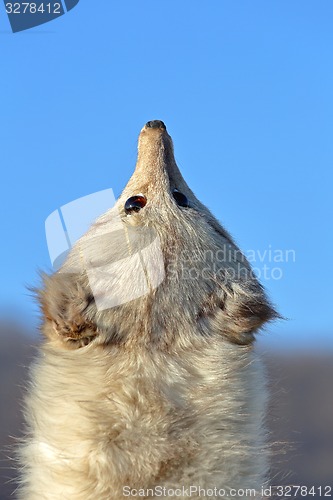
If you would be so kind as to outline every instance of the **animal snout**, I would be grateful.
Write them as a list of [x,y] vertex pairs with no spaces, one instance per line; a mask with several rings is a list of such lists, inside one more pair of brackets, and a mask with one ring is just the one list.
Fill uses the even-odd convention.
[[165,130],[166,130],[166,127],[163,121],[159,120],[151,120],[153,121],[148,121],[145,126],[147,128],[159,128]]

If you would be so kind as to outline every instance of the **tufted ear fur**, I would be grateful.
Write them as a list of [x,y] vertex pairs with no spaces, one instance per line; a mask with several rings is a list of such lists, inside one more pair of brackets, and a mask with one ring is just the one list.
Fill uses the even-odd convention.
[[258,290],[258,284],[255,292],[242,289],[234,290],[234,294],[225,300],[224,307],[217,312],[215,321],[220,324],[221,332],[230,340],[235,343],[242,345],[252,343],[254,339],[254,335],[264,324],[277,318],[279,316],[268,301],[260,287]]
[[81,283],[77,275],[59,272],[49,276],[43,276],[44,287],[38,293],[44,320],[42,330],[45,336],[54,343],[71,349],[81,347],[87,344],[96,337],[98,333],[95,325],[88,317],[88,307],[94,300],[92,294],[86,291],[89,289]]
[[268,300],[261,285],[256,281],[244,283],[233,283],[231,289],[221,292],[219,295],[211,296],[205,304],[200,314],[199,321],[203,321],[210,331],[214,331],[219,333],[226,337],[230,342],[241,345],[247,345],[252,344],[255,339],[254,334],[266,323],[274,320],[280,317]]

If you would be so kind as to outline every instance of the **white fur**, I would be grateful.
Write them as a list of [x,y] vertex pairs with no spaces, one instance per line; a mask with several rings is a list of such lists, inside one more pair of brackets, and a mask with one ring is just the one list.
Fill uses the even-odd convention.
[[[29,398],[30,420],[34,426],[34,436],[23,451],[28,469],[25,476],[26,485],[19,497],[26,500],[58,499],[79,500],[103,500],[124,498],[122,489],[125,484],[133,488],[151,488],[157,485],[171,487],[198,485],[204,488],[255,488],[258,492],[258,499],[266,477],[267,457],[264,441],[263,421],[266,395],[261,364],[249,347],[235,346],[222,341],[198,339],[189,349],[178,349],[167,354],[125,351],[113,346],[101,349],[93,343],[79,350],[62,352],[46,347],[34,367],[33,380],[38,381]],[[166,475],[163,470],[163,463],[175,461]]]

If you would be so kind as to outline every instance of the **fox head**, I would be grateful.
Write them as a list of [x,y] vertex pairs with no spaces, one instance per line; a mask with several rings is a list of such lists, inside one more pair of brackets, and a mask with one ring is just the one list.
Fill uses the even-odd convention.
[[91,343],[127,343],[171,347],[173,343],[185,345],[197,336],[222,336],[229,342],[249,346],[253,341],[256,333],[266,322],[276,318],[277,314],[267,298],[262,286],[254,275],[248,262],[231,237],[210,212],[196,197],[183,178],[175,160],[173,142],[162,121],[154,120],[144,126],[139,135],[137,164],[133,174],[115,205],[98,219],[72,249],[60,270],[44,279],[44,287],[39,293],[45,320],[43,332],[50,342],[71,348],[81,347]]

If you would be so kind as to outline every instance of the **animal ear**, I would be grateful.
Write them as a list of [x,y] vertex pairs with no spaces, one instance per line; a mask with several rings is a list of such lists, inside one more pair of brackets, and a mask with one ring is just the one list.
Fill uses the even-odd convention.
[[222,293],[210,319],[210,327],[224,336],[233,343],[241,345],[248,345],[253,343],[255,339],[255,334],[264,324],[280,317],[268,300],[262,287],[258,282],[254,281],[249,283],[241,283],[233,284],[229,290]]
[[56,344],[73,349],[81,347],[90,343],[98,334],[97,329],[93,322],[88,318],[88,311],[89,307],[94,300],[88,287],[83,285],[79,280],[78,275],[58,272],[50,276],[43,276],[44,287],[38,293],[38,295],[44,319],[42,331],[47,338]]

